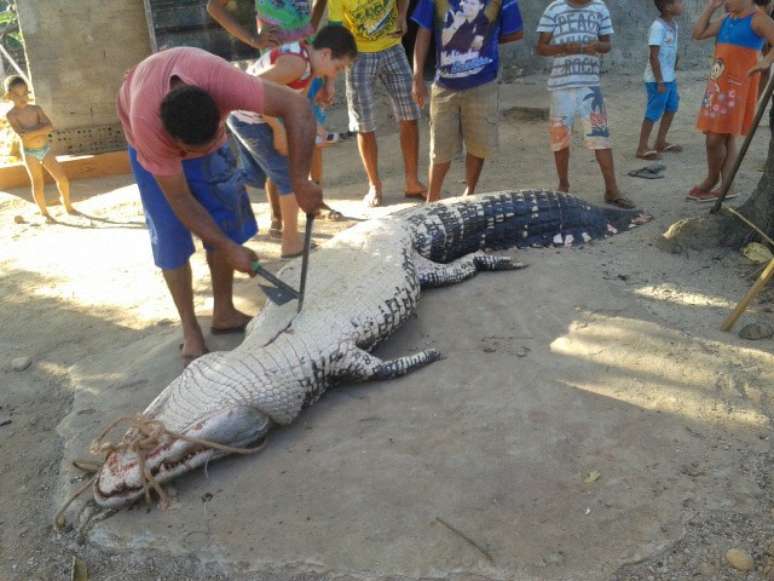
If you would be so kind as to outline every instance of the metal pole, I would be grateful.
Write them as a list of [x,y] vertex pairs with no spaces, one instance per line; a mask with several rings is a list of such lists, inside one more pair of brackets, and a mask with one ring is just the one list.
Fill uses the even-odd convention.
[[722,180],[720,195],[710,212],[711,214],[715,214],[720,211],[722,204],[730,189],[744,159],[764,113],[774,91],[774,67],[770,67],[769,72],[769,79],[762,95],[758,103],[756,114],[751,127],[736,158],[730,174],[727,179]]

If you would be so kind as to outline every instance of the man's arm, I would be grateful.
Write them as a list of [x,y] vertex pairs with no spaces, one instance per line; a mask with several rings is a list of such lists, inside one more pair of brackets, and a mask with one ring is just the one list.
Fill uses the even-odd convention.
[[[770,45],[774,45],[774,21],[769,17],[763,14],[757,14],[753,17],[752,24],[752,28],[757,34],[765,39]],[[774,61],[774,51],[770,51],[747,73],[751,75],[760,72],[768,71]]]
[[207,211],[190,192],[185,176],[182,172],[172,176],[155,176],[160,187],[177,218],[192,232],[202,239],[205,244],[218,252],[224,253],[227,261],[234,269],[253,275],[252,262],[258,258],[252,251],[235,243],[226,236],[214,221]]
[[310,163],[314,149],[317,125],[310,105],[306,97],[288,88],[269,82],[264,82],[263,110],[257,112],[273,117],[279,117],[283,122],[287,136],[290,178],[298,204],[307,213],[315,212],[322,202],[322,189],[309,180]]
[[270,46],[276,45],[275,28],[269,28],[262,30],[258,34],[254,34],[245,29],[230,13],[226,8],[229,0],[209,0],[207,4],[207,10],[211,17],[222,26],[225,30],[245,44],[261,50]]

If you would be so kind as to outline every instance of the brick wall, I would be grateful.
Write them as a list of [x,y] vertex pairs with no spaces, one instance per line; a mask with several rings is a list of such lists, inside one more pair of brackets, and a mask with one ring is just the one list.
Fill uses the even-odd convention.
[[[93,130],[97,129],[101,140],[107,134],[105,128],[116,124],[115,97],[125,71],[150,53],[143,0],[17,0],[20,25],[24,38],[29,70],[37,101],[47,112],[57,128],[65,130],[75,153],[79,146],[77,140],[81,137],[87,141],[94,138]],[[58,151],[63,152],[64,146],[57,146]]]

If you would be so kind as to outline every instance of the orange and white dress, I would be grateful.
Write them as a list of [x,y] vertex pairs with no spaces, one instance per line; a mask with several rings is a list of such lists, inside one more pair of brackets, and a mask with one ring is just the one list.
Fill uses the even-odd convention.
[[757,63],[765,40],[752,29],[752,22],[755,12],[747,16],[739,18],[730,15],[725,17],[718,34],[713,63],[707,87],[697,121],[697,128],[704,133],[746,135],[751,127],[756,108],[760,75],[748,76],[748,71]]

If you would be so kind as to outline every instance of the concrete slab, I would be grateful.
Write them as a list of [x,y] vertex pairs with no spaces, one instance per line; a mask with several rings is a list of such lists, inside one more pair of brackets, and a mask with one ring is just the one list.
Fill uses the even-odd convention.
[[[445,353],[446,359],[402,380],[336,388],[288,428],[274,433],[265,451],[253,457],[226,459],[176,482],[172,507],[165,512],[139,505],[86,528],[88,543],[117,552],[154,550],[171,557],[192,556],[225,572],[230,579],[265,578],[460,579],[607,579],[623,564],[648,557],[681,536],[686,515],[696,508],[752,511],[764,492],[753,474],[736,473],[739,465],[717,443],[765,452],[767,419],[748,399],[721,381],[744,380],[729,374],[728,360],[714,356],[721,347],[714,337],[686,341],[687,333],[670,328],[668,305],[657,312],[623,283],[599,274],[609,242],[578,251],[531,250],[519,256],[532,265],[525,271],[484,275],[456,287],[429,292],[421,301],[418,315],[381,348],[380,355],[391,356],[433,346]],[[82,455],[92,437],[113,417],[139,412],[173,376],[165,362],[176,351],[177,333],[138,340],[118,354],[122,367],[105,374],[104,356],[81,362],[70,371],[76,391],[72,412],[58,428],[65,442],[61,497],[74,486],[68,461]],[[771,354],[740,350],[741,366],[761,382],[772,379]],[[630,250],[642,241],[618,237]]]

